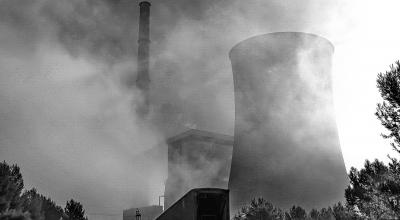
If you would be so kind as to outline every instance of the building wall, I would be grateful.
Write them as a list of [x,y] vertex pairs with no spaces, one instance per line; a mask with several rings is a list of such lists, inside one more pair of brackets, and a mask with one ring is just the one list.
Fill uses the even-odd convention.
[[165,188],[165,207],[167,208],[171,205],[191,189],[196,188],[214,187],[217,188],[228,188],[228,183],[232,152],[233,137],[214,133],[196,130],[191,130],[172,138],[168,142],[168,176]]

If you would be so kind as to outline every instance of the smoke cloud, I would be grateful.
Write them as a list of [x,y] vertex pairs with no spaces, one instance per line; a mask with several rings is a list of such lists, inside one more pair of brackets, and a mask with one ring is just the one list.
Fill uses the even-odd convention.
[[189,128],[196,128],[233,135],[234,111],[232,74],[228,53],[234,44],[253,35],[277,31],[304,31],[325,35],[330,33],[329,24],[338,7],[334,0],[326,1],[322,5],[319,0],[305,1],[258,0],[250,1],[230,0],[206,1],[186,0],[152,1],[151,14],[151,113],[148,119],[139,118],[133,111],[142,98],[134,87],[136,63],[138,20],[138,2],[127,0],[63,0],[59,1],[41,0],[32,1],[12,0],[2,0],[0,6],[0,159],[21,165],[27,187],[37,187],[40,192],[51,197],[61,206],[72,197],[82,202],[90,217],[111,219],[101,214],[115,214],[116,219],[121,217],[123,208],[146,205],[157,202],[164,189],[166,154],[165,138]]

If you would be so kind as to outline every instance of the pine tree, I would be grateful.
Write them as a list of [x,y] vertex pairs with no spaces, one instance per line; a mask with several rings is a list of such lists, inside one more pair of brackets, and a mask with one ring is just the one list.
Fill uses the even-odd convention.
[[292,206],[292,207],[285,215],[287,220],[306,220],[307,218],[307,214],[305,210],[302,207],[298,206]]
[[68,220],[87,220],[87,218],[85,215],[85,211],[83,208],[82,204],[72,199],[69,201],[68,201],[64,210],[65,214],[68,216]]
[[284,220],[284,212],[280,209],[274,206],[269,202],[263,199],[264,198],[259,198],[257,199],[253,199],[250,203],[250,204],[244,207],[243,206],[241,210],[236,216],[235,214],[234,220]]
[[[371,162],[367,160],[360,171],[354,168],[351,169],[349,174],[350,184],[345,192],[346,201],[354,210],[358,211],[363,218],[368,219],[400,219],[400,162],[395,158],[388,157],[392,160],[387,165],[377,160]],[[392,148],[398,153],[400,153],[400,63],[398,60],[395,64],[390,66],[390,70],[383,73],[379,73],[377,79],[377,85],[383,101],[377,104],[376,115],[383,126],[387,129],[389,133],[381,135],[385,138],[392,140]]]
[[377,108],[376,115],[381,122],[381,123],[390,133],[382,136],[385,138],[392,139],[393,142],[391,144],[394,150],[400,153],[400,63],[398,60],[395,64],[390,66],[390,70],[383,73],[378,74],[377,82],[377,86],[381,95],[383,102],[377,104]]
[[0,163],[0,220],[29,220],[29,213],[22,212],[21,205],[22,204],[21,197],[21,191],[23,190],[24,184],[21,173],[20,172],[20,168],[16,165],[9,165],[4,161]]
[[23,180],[20,171],[19,167],[16,165],[9,166],[5,161],[0,163],[0,213],[9,209],[18,209],[21,203],[20,198],[21,192],[24,186]]
[[336,204],[335,204],[332,209],[333,210],[333,214],[336,220],[360,220],[362,219],[351,207],[345,206],[340,202]]
[[34,187],[33,189],[24,192],[21,197],[23,202],[22,205],[24,211],[28,211],[32,220],[59,220],[63,215],[63,211],[61,207],[55,204],[56,203],[49,198],[41,194],[40,195]]

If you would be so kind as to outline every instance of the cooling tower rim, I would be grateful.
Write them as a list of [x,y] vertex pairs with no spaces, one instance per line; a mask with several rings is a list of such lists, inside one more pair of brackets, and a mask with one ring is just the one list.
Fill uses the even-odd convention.
[[318,39],[322,40],[323,41],[328,45],[331,47],[332,52],[334,52],[335,47],[334,47],[333,43],[326,38],[318,35],[316,34],[304,32],[293,32],[290,31],[286,32],[273,32],[265,34],[257,35],[246,39],[241,41],[233,46],[231,50],[229,52],[229,57],[231,60],[232,54],[235,50],[236,50],[242,45],[254,40],[258,38],[262,38],[267,36],[278,35],[298,35],[307,36],[311,38]]
[[215,143],[218,143],[226,145],[233,145],[233,136],[230,135],[213,132],[203,130],[195,129],[190,129],[177,135],[171,137],[166,140],[167,144],[171,144],[177,141],[179,141],[185,139],[189,137],[195,137],[196,139],[200,139],[204,138],[208,140],[213,140],[217,142]]

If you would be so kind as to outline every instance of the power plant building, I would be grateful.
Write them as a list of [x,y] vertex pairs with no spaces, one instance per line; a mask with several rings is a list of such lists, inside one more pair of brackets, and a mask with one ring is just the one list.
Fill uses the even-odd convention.
[[[332,56],[335,48],[329,41],[316,35],[298,32],[278,32],[253,37],[243,41],[234,46],[229,54],[232,66],[234,87],[235,113],[234,137],[202,130],[192,129],[167,139],[168,151],[168,176],[165,184],[164,209],[167,209],[193,188],[216,188],[229,189],[230,209],[232,214],[250,202],[253,198],[262,197],[278,207],[286,209],[294,205],[301,206],[307,209],[327,207],[344,199],[344,190],[348,184],[348,180],[340,145],[334,111],[331,74]],[[149,112],[149,88],[150,83],[149,66],[149,25],[150,3],[145,1],[140,3],[140,13],[138,63],[136,86],[141,92],[144,100],[137,110],[140,116],[147,117]]]
[[230,167],[231,163],[233,140],[232,136],[194,129],[192,129],[168,139],[168,176],[165,188],[165,198],[164,202],[166,210],[170,206],[190,190],[194,188],[210,187],[227,189],[228,185]]

